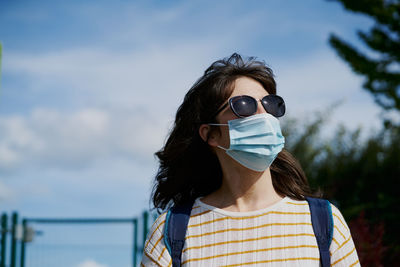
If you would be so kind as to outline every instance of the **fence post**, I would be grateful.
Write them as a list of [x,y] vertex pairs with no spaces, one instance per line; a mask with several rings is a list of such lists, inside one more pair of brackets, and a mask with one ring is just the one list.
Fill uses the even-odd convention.
[[137,261],[138,243],[137,245],[138,240],[137,236],[138,232],[138,221],[135,217],[135,219],[133,219],[133,252],[133,267],[136,267]]
[[8,217],[6,213],[3,213],[1,217],[1,243],[0,245],[1,249],[0,256],[1,258],[0,263],[0,267],[6,267],[6,239],[8,232],[8,227],[7,223],[8,221]]
[[26,242],[25,242],[27,231],[27,220],[24,218],[22,221],[22,232],[21,249],[20,262],[20,266],[23,267],[25,266],[25,248]]
[[10,267],[16,267],[16,259],[17,237],[16,235],[17,233],[18,216],[17,212],[13,212],[12,216],[11,239],[11,254]]
[[148,227],[148,213],[149,212],[145,211],[143,213],[143,248],[144,250],[144,245],[147,237]]

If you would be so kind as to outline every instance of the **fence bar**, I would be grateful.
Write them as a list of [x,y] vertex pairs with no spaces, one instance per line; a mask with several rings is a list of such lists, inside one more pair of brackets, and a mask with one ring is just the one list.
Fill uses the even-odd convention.
[[27,218],[26,220],[27,222],[40,223],[44,223],[42,224],[48,223],[52,224],[57,223],[64,224],[77,223],[79,224],[84,223],[129,223],[133,221],[133,219],[131,218],[79,218],[31,218]]
[[27,220],[24,218],[22,221],[22,231],[23,231],[21,243],[21,249],[20,262],[20,266],[23,267],[25,266],[25,249],[26,241],[25,243],[27,231]]
[[8,217],[6,213],[3,213],[1,217],[1,241],[0,245],[1,249],[0,254],[1,259],[0,260],[0,267],[6,267],[6,239],[8,232],[8,227],[7,223],[8,221]]
[[[0,259],[0,267],[17,267],[17,263],[21,267],[25,267],[26,263],[25,259],[26,257],[26,249],[27,249],[25,240],[27,235],[28,224],[31,223],[56,224],[104,223],[133,223],[133,241],[132,266],[135,267],[137,266],[139,250],[143,247],[148,233],[148,222],[150,214],[144,210],[142,219],[143,221],[143,246],[140,248],[139,233],[139,218],[64,218],[23,218],[22,223],[22,237],[20,250],[17,254],[17,248],[19,249],[18,241],[20,237],[18,237],[18,216],[18,212],[13,212],[11,218],[11,228],[9,232],[8,227],[8,216],[5,212],[1,216],[1,222]],[[9,266],[6,261],[7,234],[11,231],[11,240],[10,253],[11,257],[9,261]],[[20,259],[19,264],[17,259],[18,255]]]
[[17,232],[18,216],[17,212],[13,212],[12,217],[12,223],[11,232],[12,230],[11,237],[11,254],[10,267],[16,267],[16,257],[17,239],[17,235],[16,237]]

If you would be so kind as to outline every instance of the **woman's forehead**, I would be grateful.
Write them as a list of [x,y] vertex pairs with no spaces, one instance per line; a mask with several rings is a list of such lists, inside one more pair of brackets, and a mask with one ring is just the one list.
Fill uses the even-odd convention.
[[268,95],[268,93],[262,85],[261,83],[251,78],[247,77],[239,77],[239,78],[235,80],[232,93],[230,97],[236,96],[239,95],[248,95],[252,96],[256,98],[261,98],[267,95]]

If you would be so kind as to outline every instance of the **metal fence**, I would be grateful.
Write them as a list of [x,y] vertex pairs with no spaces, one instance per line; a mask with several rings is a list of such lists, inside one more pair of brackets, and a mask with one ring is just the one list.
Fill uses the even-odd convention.
[[135,218],[25,218],[19,219],[18,213],[14,212],[10,217],[4,212],[1,217],[0,267],[86,267],[90,266],[103,267],[136,267],[139,263],[149,226],[156,217],[156,214],[145,211],[142,215]]

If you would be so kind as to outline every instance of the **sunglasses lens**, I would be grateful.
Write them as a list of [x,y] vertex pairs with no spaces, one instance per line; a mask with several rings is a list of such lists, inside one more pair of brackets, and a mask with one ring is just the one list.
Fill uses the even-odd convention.
[[241,117],[245,117],[253,115],[257,110],[257,101],[253,98],[249,96],[239,96],[231,98],[231,107],[234,113],[239,116]]
[[280,117],[284,115],[285,113],[285,104],[283,98],[277,95],[267,95],[261,101],[263,106],[267,112],[276,117]]

